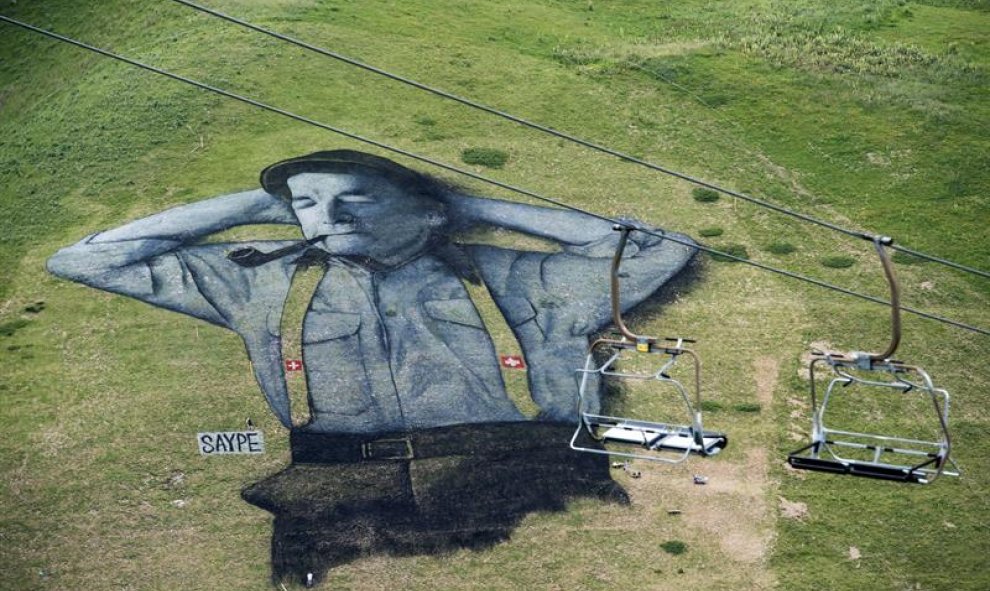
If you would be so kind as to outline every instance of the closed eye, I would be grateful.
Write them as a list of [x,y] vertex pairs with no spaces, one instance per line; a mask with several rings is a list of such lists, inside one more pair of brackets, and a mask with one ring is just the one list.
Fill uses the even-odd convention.
[[316,202],[311,198],[307,196],[293,196],[292,200],[292,204],[293,208],[298,209],[303,209],[314,206]]
[[337,200],[342,203],[372,203],[376,201],[374,198],[368,195],[357,193],[346,193],[344,194],[338,195]]

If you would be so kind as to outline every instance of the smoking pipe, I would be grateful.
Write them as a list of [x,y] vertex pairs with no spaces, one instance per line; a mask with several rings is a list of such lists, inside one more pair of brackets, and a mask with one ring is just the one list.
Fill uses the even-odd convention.
[[322,241],[327,235],[320,235],[308,240],[301,240],[270,252],[265,253],[253,247],[239,248],[228,253],[228,259],[243,267],[256,267],[278,259],[301,251],[313,244]]

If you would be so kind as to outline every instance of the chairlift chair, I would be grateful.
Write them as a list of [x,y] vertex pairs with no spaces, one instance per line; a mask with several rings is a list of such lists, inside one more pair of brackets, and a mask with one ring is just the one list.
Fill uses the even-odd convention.
[[[813,351],[809,369],[812,422],[811,443],[789,454],[788,463],[794,468],[910,483],[929,484],[943,474],[958,476],[958,468],[950,458],[951,444],[948,427],[949,393],[944,389],[936,387],[928,373],[920,367],[892,359],[901,338],[899,288],[885,246],[892,244],[892,238],[867,236],[873,241],[883,267],[891,291],[891,343],[883,353]],[[933,425],[938,436],[932,439],[859,432],[832,428],[825,422],[829,404],[841,390],[855,385],[863,387],[864,392],[880,393],[880,403],[884,402],[883,396],[919,396],[926,405],[930,399],[935,415]],[[819,405],[817,400],[815,368],[822,363],[831,368],[833,376]],[[954,470],[946,470],[946,464],[951,464]]]
[[[628,329],[621,317],[619,270],[623,253],[632,227],[615,226],[621,234],[611,267],[611,299],[613,320],[622,338],[600,338],[589,347],[584,367],[577,370],[581,375],[578,397],[578,423],[569,445],[576,451],[669,463],[680,463],[693,453],[705,456],[715,455],[727,445],[725,434],[703,431],[701,411],[700,374],[701,363],[697,354],[683,345],[694,340],[682,338],[659,338],[637,335]],[[596,375],[614,379],[663,384],[673,389],[683,404],[685,422],[680,423],[656,422],[589,412],[589,391],[598,381],[591,378]],[[671,374],[682,354],[692,358],[694,369],[694,402],[685,386]],[[642,354],[655,356],[657,371],[647,372],[620,369],[620,362]],[[619,444],[624,451],[588,446],[580,442],[587,437],[596,441]]]

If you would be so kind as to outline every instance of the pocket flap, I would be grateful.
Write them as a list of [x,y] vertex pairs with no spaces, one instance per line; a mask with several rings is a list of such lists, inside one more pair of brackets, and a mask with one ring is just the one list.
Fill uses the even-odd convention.
[[463,298],[443,300],[428,300],[423,303],[424,309],[429,316],[436,320],[445,321],[477,328],[485,328],[472,300]]
[[536,311],[530,302],[526,299],[522,297],[505,297],[499,299],[500,308],[506,320],[507,324],[511,327],[516,327],[532,319],[536,316]]
[[309,344],[345,337],[355,334],[361,325],[361,315],[357,313],[337,312],[326,312],[310,311],[304,321],[303,342]]

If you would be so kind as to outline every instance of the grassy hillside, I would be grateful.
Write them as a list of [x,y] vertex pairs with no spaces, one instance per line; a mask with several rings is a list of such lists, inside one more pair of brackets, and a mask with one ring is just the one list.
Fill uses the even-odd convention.
[[[265,409],[237,337],[190,319],[53,278],[42,267],[52,252],[86,235],[175,205],[254,186],[259,169],[282,158],[328,148],[369,149],[356,143],[0,24],[0,430],[0,563],[0,587],[14,589],[259,589],[267,585],[270,517],[240,500],[239,490],[288,464],[288,438]],[[990,10],[982,1],[625,1],[394,2],[331,0],[214,0],[210,6],[536,121],[844,225],[892,235],[903,244],[985,269],[990,268],[990,33]],[[710,427],[730,432],[731,447],[720,457],[674,468],[639,465],[643,478],[615,475],[632,493],[629,509],[577,502],[566,514],[532,516],[509,542],[486,551],[431,557],[361,560],[331,573],[329,588],[368,589],[683,589],[988,589],[990,456],[980,444],[988,427],[990,339],[908,315],[900,357],[924,366],[952,393],[955,455],[966,475],[925,488],[790,472],[782,458],[807,437],[807,381],[799,372],[809,342],[825,342],[844,350],[880,347],[887,331],[885,309],[738,265],[701,258],[698,283],[635,319],[642,332],[694,336],[705,362]],[[226,24],[168,1],[0,2],[1,12],[358,133],[610,215],[627,215],[700,238],[715,247],[742,246],[751,258],[880,296],[886,288],[869,246],[732,200],[696,201],[689,185],[513,125]],[[899,259],[905,304],[990,327],[989,283],[927,263]],[[264,430],[270,453],[262,457],[201,458],[192,444],[196,431],[238,429],[248,415]],[[500,170],[460,162],[469,148],[501,149],[510,157]],[[518,199],[513,195],[444,175],[482,194]],[[657,410],[650,397],[628,398],[629,410]],[[687,544],[681,555],[662,550],[672,540]],[[690,483],[695,472],[711,477],[705,488]],[[848,259],[845,269],[822,264],[835,256]]]

